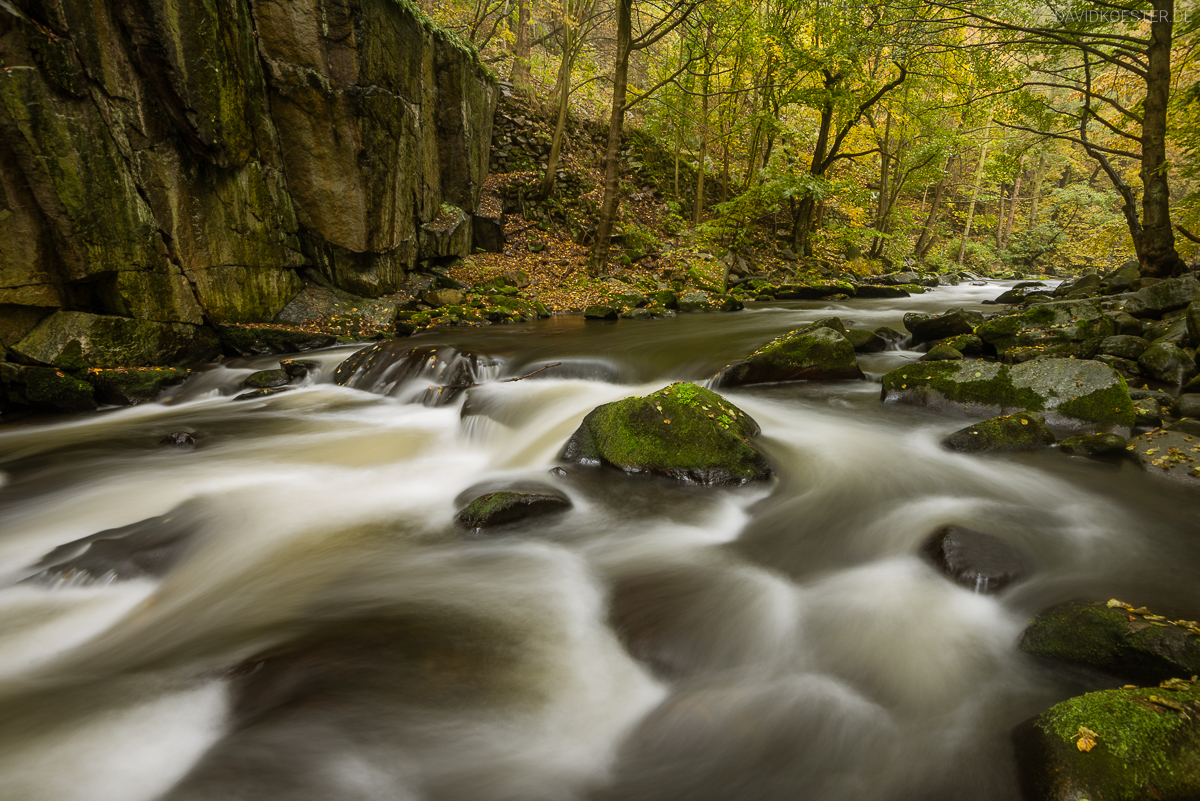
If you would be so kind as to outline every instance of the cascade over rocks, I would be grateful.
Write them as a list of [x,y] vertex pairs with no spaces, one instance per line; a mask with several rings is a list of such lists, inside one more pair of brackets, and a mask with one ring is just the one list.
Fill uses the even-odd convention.
[[566,444],[560,457],[566,461],[590,465],[608,465],[630,473],[656,474],[703,485],[739,484],[771,477],[772,469],[765,455],[752,441],[761,431],[755,421],[717,393],[689,383],[676,383],[647,396],[631,398],[603,405],[590,412]]
[[413,346],[402,340],[390,340],[358,350],[337,367],[333,377],[336,384],[377,394],[405,396],[409,391],[417,393],[412,399],[431,406],[443,406],[453,401],[462,390],[492,379],[499,369],[499,362],[494,358],[444,346]]
[[295,0],[287,3],[247,0],[213,4],[61,0],[53,3],[22,3],[23,14],[0,12],[0,243],[0,295],[0,347],[12,347],[36,364],[73,339],[81,340],[88,366],[183,365],[217,354],[210,324],[269,323],[304,285],[297,270],[313,267],[334,286],[368,298],[395,292],[421,260],[470,254],[473,222],[486,173],[497,87],[473,54],[395,0]]
[[1125,380],[1112,368],[1098,362],[1072,359],[1040,359],[1013,366],[981,361],[942,361],[914,363],[894,369],[882,377],[881,399],[886,402],[897,402],[977,413],[997,412],[1004,414],[1020,411],[1043,412],[1050,425],[1072,429],[1110,431],[1128,436],[1134,423],[1133,406]]

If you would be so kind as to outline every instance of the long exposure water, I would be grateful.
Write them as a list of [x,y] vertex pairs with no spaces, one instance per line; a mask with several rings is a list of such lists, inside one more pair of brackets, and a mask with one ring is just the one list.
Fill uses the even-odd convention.
[[[82,416],[7,424],[0,431],[0,795],[14,801],[402,800],[539,801],[794,801],[798,799],[1013,799],[1018,796],[1009,733],[1014,725],[1086,687],[1025,657],[1016,644],[1030,616],[1061,600],[1117,598],[1194,618],[1200,608],[1195,495],[1142,474],[1131,464],[1088,461],[1053,451],[994,458],[950,453],[938,441],[973,420],[879,402],[878,375],[920,354],[894,351],[860,357],[869,379],[721,390],[758,422],[777,476],[771,483],[714,489],[572,465],[551,473],[564,442],[594,406],[684,380],[700,381],[775,335],[832,313],[861,327],[900,326],[904,312],[979,306],[1004,285],[948,287],[905,300],[757,304],[743,313],[607,323],[563,316],[529,325],[425,332],[411,341],[492,357],[480,379],[522,376],[558,361],[531,378],[476,387],[440,407],[413,402],[425,386],[384,386],[370,392],[334,385],[331,373],[353,346],[301,356],[321,365],[298,391],[233,402],[244,376],[276,365],[277,357],[230,361],[198,373],[161,402]],[[919,556],[923,540],[946,523],[989,532],[1026,552],[1036,569],[1029,578],[989,597],[956,585]],[[571,511],[473,537],[453,523],[469,492],[534,481],[569,495]],[[139,522],[156,540],[132,569],[36,577],[42,558],[69,542]],[[196,449],[160,447],[166,433],[194,433]]]

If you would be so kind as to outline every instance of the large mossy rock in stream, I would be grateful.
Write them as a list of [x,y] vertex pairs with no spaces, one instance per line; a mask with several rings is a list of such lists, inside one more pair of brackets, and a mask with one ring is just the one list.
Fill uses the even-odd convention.
[[1013,452],[1046,449],[1055,443],[1055,436],[1042,415],[1037,413],[1023,412],[989,419],[956,431],[943,440],[943,446],[956,452]]
[[1046,359],[1027,362],[1014,366],[978,361],[951,362],[947,361],[913,363],[894,369],[882,377],[881,400],[977,413],[997,412],[1007,414],[1019,411],[1043,412],[1051,425],[1072,429],[1113,432],[1128,435],[1134,423],[1133,406],[1125,380],[1109,366],[1093,361],[1069,359]]
[[836,318],[829,318],[775,339],[758,349],[745,360],[725,367],[714,377],[714,386],[737,386],[753,384],[803,380],[860,379],[864,376],[858,364],[854,345],[845,335],[844,325]]
[[1152,344],[1138,357],[1137,362],[1143,373],[1148,376],[1164,383],[1178,386],[1196,374],[1196,362],[1190,354],[1175,344],[1159,339]]
[[1012,734],[1023,797],[1029,801],[1193,801],[1200,797],[1200,684],[1182,680],[1167,687],[1106,689],[1069,699],[1017,727]]
[[1032,350],[1031,356],[1039,356],[1048,351],[1063,356],[1079,356],[1090,357],[1102,339],[1119,333],[1118,326],[1112,315],[1106,313],[1099,299],[1083,299],[1048,302],[992,317],[976,327],[975,332],[983,342],[992,347],[1004,361],[1023,361],[1022,351]]
[[1028,654],[1068,666],[1105,674],[1127,682],[1154,684],[1169,679],[1200,674],[1200,631],[1194,621],[1171,622],[1142,608],[1136,609],[1117,601],[1090,603],[1074,602],[1055,607],[1035,617],[1023,633],[1020,648]]
[[906,317],[905,324],[912,335],[913,344],[917,344],[959,336],[973,334],[976,327],[984,323],[984,316],[977,312],[969,312],[962,309],[953,309],[942,315],[926,317]]
[[655,474],[704,485],[738,484],[770,478],[772,470],[767,458],[752,442],[760,430],[755,421],[717,393],[689,383],[676,383],[647,396],[626,399],[598,407],[588,414],[562,450],[562,458],[568,462],[615,467],[629,473]]

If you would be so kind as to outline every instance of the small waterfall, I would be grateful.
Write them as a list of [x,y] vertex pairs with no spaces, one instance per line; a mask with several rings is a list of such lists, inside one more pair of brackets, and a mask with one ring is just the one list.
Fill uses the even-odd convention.
[[356,352],[338,366],[334,374],[334,382],[342,386],[431,406],[441,406],[451,403],[463,389],[497,380],[504,364],[496,358],[446,346],[412,346],[402,341],[388,341],[368,347]]

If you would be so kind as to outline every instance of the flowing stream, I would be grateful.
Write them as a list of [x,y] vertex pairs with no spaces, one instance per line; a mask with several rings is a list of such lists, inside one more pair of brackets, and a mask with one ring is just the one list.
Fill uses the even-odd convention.
[[[757,420],[777,476],[771,483],[712,489],[577,465],[552,474],[559,450],[587,412],[602,403],[707,376],[776,335],[832,313],[861,327],[900,326],[904,312],[980,306],[1006,285],[945,287],[912,299],[757,304],[743,313],[604,323],[567,316],[527,325],[425,332],[411,342],[481,354],[475,380],[522,376],[559,361],[528,379],[473,388],[443,405],[424,405],[422,376],[370,392],[333,385],[332,372],[354,347],[297,356],[320,364],[299,390],[245,402],[231,400],[250,371],[278,366],[272,357],[231,361],[198,373],[161,403],[0,428],[0,797],[14,801],[250,800],[699,801],[1017,798],[1009,732],[1015,724],[1088,687],[1034,662],[1016,647],[1025,622],[1061,600],[1117,598],[1193,619],[1200,608],[1195,495],[1144,475],[1131,464],[1089,461],[1050,451],[1006,457],[965,456],[941,449],[939,439],[973,420],[879,402],[878,375],[920,354],[899,350],[860,357],[869,380],[766,386],[722,393]],[[989,532],[1026,552],[1036,569],[1029,578],[989,597],[958,586],[920,557],[922,542],[946,523]],[[154,518],[144,530],[170,534],[162,550],[140,556],[142,570],[36,576],[42,558],[67,542]],[[467,492],[533,481],[551,485],[570,496],[571,511],[472,537],[453,523]],[[196,449],[161,447],[158,441],[176,430],[195,434]]]

